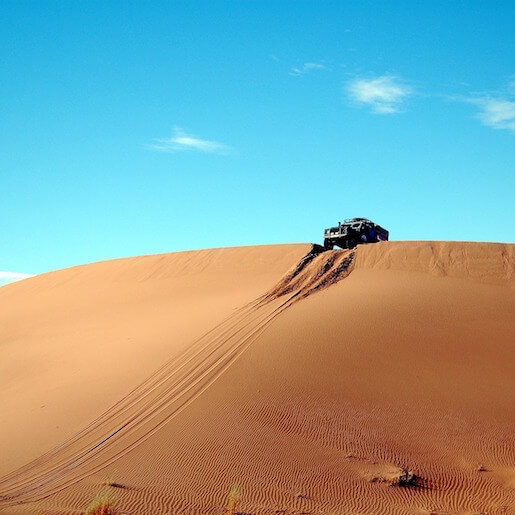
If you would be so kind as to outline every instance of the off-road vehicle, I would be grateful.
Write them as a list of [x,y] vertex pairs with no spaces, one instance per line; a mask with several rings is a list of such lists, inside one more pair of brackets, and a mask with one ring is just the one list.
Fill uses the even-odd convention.
[[388,241],[389,236],[389,232],[380,226],[365,218],[354,218],[343,221],[344,223],[339,222],[337,226],[326,229],[324,233],[324,247],[331,250],[335,245],[345,249],[355,248],[357,244],[368,243],[373,243],[381,241]]

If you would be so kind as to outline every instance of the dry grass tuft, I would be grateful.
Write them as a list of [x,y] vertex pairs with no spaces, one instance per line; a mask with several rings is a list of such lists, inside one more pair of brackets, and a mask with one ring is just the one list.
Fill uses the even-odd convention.
[[115,515],[114,503],[112,498],[109,493],[105,492],[101,492],[96,496],[86,509],[85,515]]
[[229,496],[227,509],[225,513],[227,514],[225,515],[236,515],[238,511],[236,511],[240,498],[240,489],[237,485],[233,485],[230,492]]
[[382,472],[378,474],[369,475],[367,479],[371,482],[377,482],[386,483],[391,486],[404,487],[417,487],[422,486],[422,479],[411,470],[402,468],[392,471]]
[[107,476],[101,484],[103,485],[101,486],[105,486],[109,487],[116,483],[115,482],[113,478],[111,476]]

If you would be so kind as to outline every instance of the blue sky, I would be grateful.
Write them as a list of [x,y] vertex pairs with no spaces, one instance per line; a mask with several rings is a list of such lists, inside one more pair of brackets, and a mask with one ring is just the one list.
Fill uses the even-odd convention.
[[365,215],[389,229],[392,240],[454,240],[514,242],[515,212],[515,3],[511,1],[423,2],[256,2],[27,2],[0,2],[0,282],[13,281],[13,274],[33,274],[103,259],[203,248],[293,242],[321,242],[323,229],[345,218]]

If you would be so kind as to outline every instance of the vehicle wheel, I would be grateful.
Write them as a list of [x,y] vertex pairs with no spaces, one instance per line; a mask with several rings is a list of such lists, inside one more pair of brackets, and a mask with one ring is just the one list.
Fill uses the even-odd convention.
[[333,244],[326,239],[324,239],[324,248],[327,250],[332,250],[333,248]]

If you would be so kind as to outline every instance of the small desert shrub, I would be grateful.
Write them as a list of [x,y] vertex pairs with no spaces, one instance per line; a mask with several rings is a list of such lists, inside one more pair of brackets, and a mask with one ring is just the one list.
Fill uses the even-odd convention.
[[392,482],[392,486],[417,486],[419,479],[417,475],[411,470],[403,469],[399,475],[396,481]]
[[112,497],[106,492],[102,492],[97,495],[89,505],[86,509],[85,515],[115,515],[114,504]]
[[226,511],[226,515],[236,515],[236,511],[240,498],[240,490],[238,486],[234,485],[231,489],[229,496],[227,509]]
[[125,485],[115,481],[112,477],[109,476],[101,483],[103,487],[104,486],[120,489],[127,489],[129,488]]

